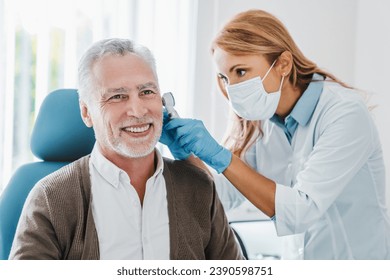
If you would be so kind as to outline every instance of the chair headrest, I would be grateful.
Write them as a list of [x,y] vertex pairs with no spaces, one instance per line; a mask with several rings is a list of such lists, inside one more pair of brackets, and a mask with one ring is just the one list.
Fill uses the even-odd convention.
[[79,104],[79,97],[76,89],[62,89],[51,92],[46,97],[40,108],[33,130],[31,140],[31,149],[34,155],[39,158],[46,161],[73,161],[85,155],[89,154],[92,150],[95,140],[93,129],[86,127],[81,118]]

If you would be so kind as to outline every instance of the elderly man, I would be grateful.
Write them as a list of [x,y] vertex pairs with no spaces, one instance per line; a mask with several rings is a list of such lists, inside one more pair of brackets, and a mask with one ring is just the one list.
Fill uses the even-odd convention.
[[162,103],[153,56],[147,48],[124,39],[109,39],[96,42],[85,54],[79,64],[79,87],[81,115],[85,124],[95,130],[96,144],[91,154],[78,160],[41,180],[32,190],[27,200],[20,219],[10,255],[11,259],[238,259],[243,259],[227,221],[213,183],[204,172],[187,163],[163,158],[155,146],[160,137],[162,129]]

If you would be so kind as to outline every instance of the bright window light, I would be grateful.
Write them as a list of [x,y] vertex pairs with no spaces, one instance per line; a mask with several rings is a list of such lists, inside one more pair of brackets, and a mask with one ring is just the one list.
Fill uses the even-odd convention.
[[59,88],[77,88],[77,68],[80,57],[93,42],[105,38],[113,37],[130,38],[150,48],[156,57],[161,91],[174,91],[177,104],[184,109],[190,92],[188,75],[193,50],[189,42],[190,36],[194,33],[197,1],[189,0],[81,0],[77,1],[71,0],[0,0],[0,38],[5,39],[0,41],[0,174],[0,190],[5,187],[11,175],[17,167],[34,159],[29,146],[30,135],[36,115],[43,100],[48,93]]

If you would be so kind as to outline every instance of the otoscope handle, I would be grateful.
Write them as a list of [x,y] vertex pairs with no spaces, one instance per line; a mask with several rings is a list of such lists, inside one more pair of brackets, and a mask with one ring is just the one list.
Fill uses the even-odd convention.
[[174,118],[180,118],[180,117],[176,110],[172,107],[166,107],[166,110],[167,108],[169,118],[173,119]]

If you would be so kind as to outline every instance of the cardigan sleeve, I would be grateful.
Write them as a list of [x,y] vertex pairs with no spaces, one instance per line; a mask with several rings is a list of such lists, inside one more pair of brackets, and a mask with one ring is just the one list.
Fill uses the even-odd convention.
[[29,195],[24,206],[19,220],[10,254],[9,259],[32,260],[40,260],[61,259],[61,253],[57,238],[50,217],[50,211],[47,204],[47,198],[43,187],[38,184],[32,189]]
[[211,218],[211,233],[209,243],[206,249],[206,258],[213,260],[244,260],[241,250],[236,241],[233,231],[230,227],[228,222],[222,205],[219,199],[214,186],[213,191],[213,201],[210,214]]

